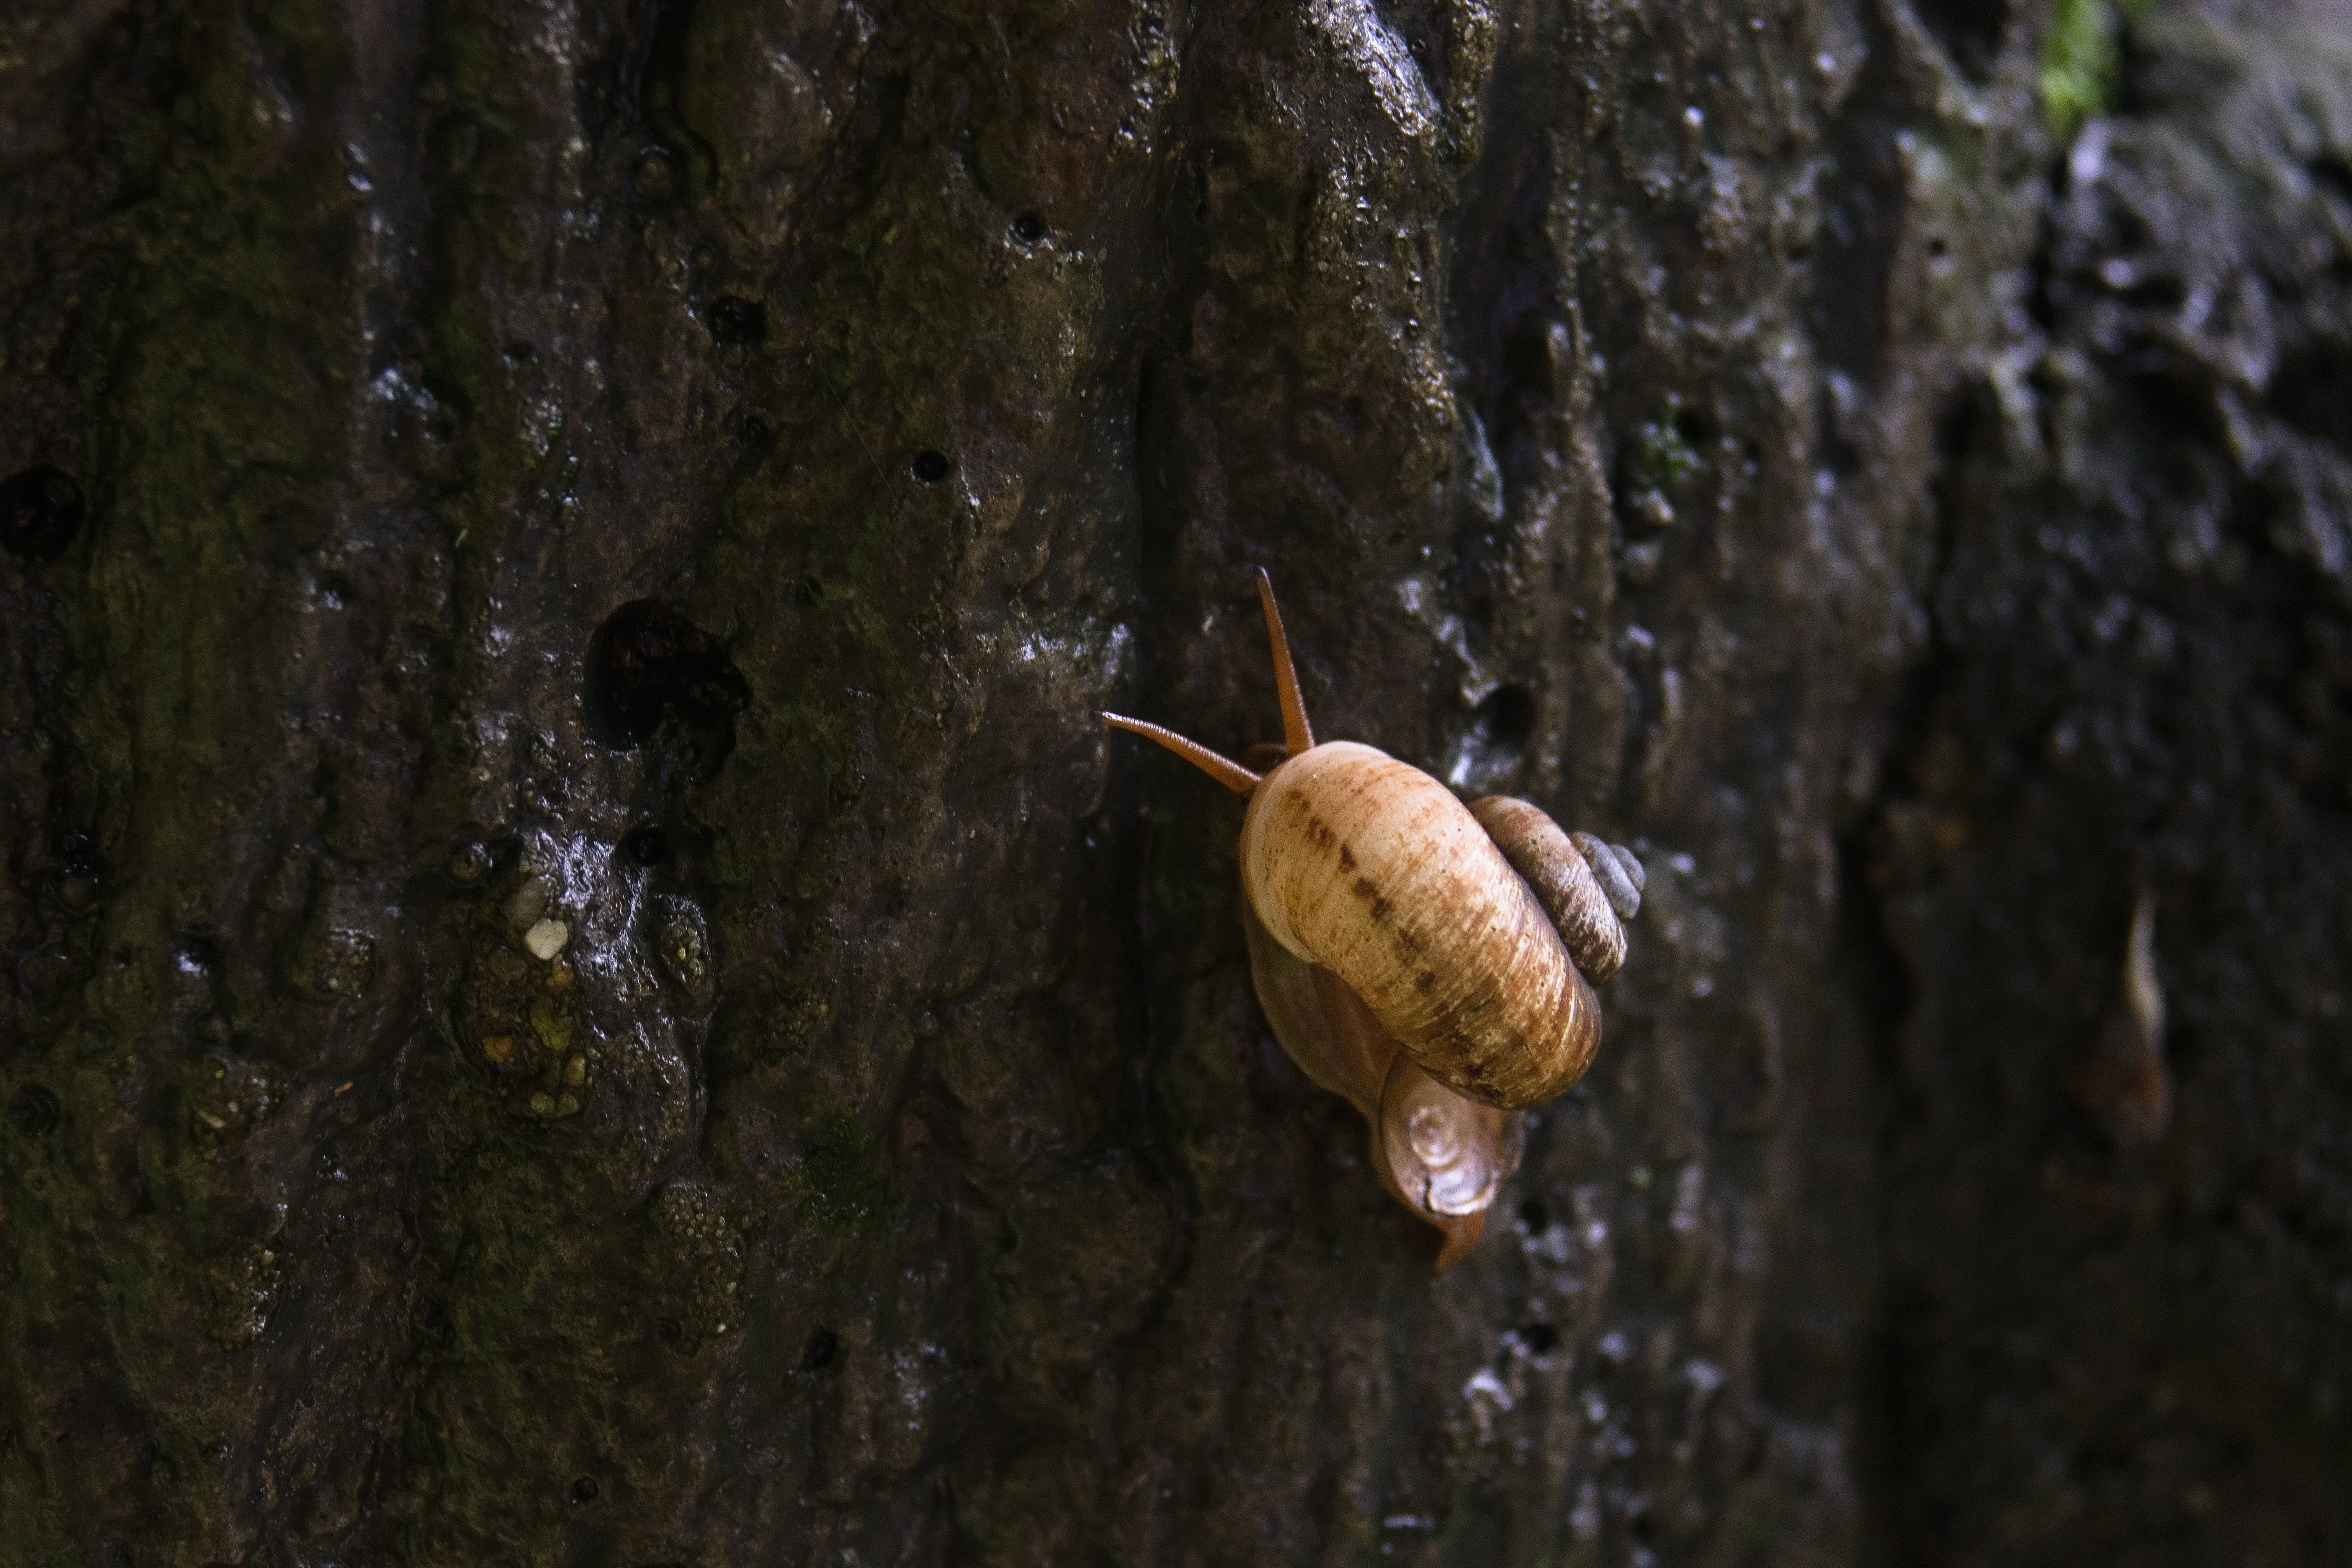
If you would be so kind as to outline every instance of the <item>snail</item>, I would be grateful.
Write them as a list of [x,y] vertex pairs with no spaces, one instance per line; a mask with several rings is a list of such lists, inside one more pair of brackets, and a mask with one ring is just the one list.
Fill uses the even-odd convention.
[[1445,1236],[1437,1268],[1456,1263],[1480,1237],[1486,1211],[1519,1161],[1524,1109],[1559,1095],[1585,1072],[1599,1045],[1602,1021],[1592,986],[1614,974],[1626,954],[1623,923],[1637,912],[1645,874],[1630,850],[1563,831],[1538,807],[1507,795],[1464,804],[1440,781],[1364,743],[1314,741],[1268,575],[1261,569],[1257,580],[1276,678],[1285,741],[1250,748],[1237,763],[1154,723],[1103,711],[1105,723],[1152,739],[1249,800],[1240,837],[1244,928],[1255,987],[1277,1039],[1313,1082],[1349,1100],[1369,1123],[1374,1168],[1391,1195]]

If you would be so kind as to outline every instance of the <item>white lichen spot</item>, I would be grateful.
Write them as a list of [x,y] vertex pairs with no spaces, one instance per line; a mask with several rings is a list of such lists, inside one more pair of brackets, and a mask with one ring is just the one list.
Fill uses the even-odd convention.
[[1597,1485],[1588,1480],[1580,1490],[1578,1500],[1570,1516],[1570,1528],[1572,1538],[1580,1542],[1589,1542],[1598,1539],[1602,1524],[1601,1502]]
[[564,429],[564,413],[561,402],[550,395],[543,395],[525,400],[520,414],[520,435],[535,458],[545,458]]
[[1507,1412],[1514,1408],[1516,1400],[1510,1389],[1492,1369],[1481,1368],[1465,1382],[1463,1392],[1464,1399],[1473,1403],[1485,1402],[1498,1412]]
[[562,921],[543,918],[530,927],[524,936],[525,944],[534,956],[544,962],[551,962],[561,953],[570,939],[569,928]]

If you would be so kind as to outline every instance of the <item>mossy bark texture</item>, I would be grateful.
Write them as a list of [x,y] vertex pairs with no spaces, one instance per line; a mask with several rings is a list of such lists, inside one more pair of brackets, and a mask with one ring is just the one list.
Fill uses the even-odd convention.
[[[2035,90],[2043,8],[2017,0],[30,0],[0,40],[0,1563],[131,1564],[2315,1564],[2352,1559],[2352,28],[2329,7],[2166,2],[2125,28],[2110,114],[2053,145]],[[1249,991],[1229,795],[1093,716],[1117,707],[1234,752],[1279,731],[1251,574],[1274,573],[1316,725],[1640,848],[1650,879],[1593,1074],[1531,1121],[1525,1166],[1461,1267],[1376,1186],[1359,1119],[1281,1056]]]

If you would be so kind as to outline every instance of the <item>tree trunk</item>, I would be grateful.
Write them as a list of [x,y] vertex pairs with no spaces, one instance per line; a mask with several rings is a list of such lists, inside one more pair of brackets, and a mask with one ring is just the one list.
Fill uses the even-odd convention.
[[[1,938],[13,963],[0,1023],[0,1561],[132,1563],[2320,1563],[2352,1556],[2352,1080],[2343,1050],[2352,879],[2352,27],[2326,10],[2169,0],[2125,26],[2112,116],[2053,138],[2036,87],[2045,10],[2023,0],[1310,0],[1251,7],[646,0],[633,5],[45,0],[0,28]],[[1358,1116],[1281,1054],[1250,990],[1230,795],[1094,716],[1116,707],[1235,752],[1280,731],[1252,583],[1272,571],[1316,725],[1639,848],[1651,876],[1595,1070],[1530,1121],[1525,1164],[1461,1266],[1376,1184]]]

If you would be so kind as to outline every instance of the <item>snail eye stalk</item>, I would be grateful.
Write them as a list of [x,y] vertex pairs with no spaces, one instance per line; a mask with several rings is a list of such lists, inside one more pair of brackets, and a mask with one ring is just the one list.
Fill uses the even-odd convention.
[[1283,720],[1286,749],[1291,757],[1303,753],[1314,745],[1284,626],[1266,570],[1258,571],[1258,589],[1266,622]]
[[1234,792],[1246,796],[1255,790],[1261,776],[1240,764],[1161,726],[1106,711],[1097,714],[1105,723],[1149,738],[1190,762]]

